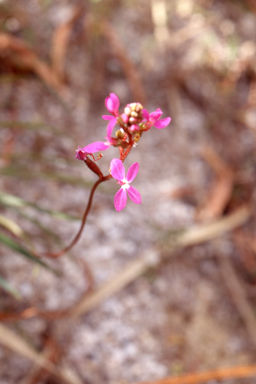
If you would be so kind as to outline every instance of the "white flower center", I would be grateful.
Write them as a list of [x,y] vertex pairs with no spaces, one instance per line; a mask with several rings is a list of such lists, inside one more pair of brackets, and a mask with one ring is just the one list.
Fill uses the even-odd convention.
[[129,182],[125,179],[124,180],[123,178],[122,183],[124,183],[121,188],[125,190],[126,190],[130,188]]

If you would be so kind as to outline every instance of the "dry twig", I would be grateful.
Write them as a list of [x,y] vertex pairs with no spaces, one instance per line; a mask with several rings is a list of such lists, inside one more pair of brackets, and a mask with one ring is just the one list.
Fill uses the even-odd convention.
[[248,301],[246,296],[246,292],[231,263],[229,259],[226,257],[219,256],[220,266],[220,270],[222,274],[224,281],[237,308],[240,315],[243,320],[251,340],[256,348],[256,321],[254,312]]
[[252,376],[256,376],[256,366],[255,365],[251,366],[244,366],[230,367],[222,369],[219,369],[212,371],[184,375],[177,377],[171,377],[160,380],[157,380],[153,382],[149,382],[137,383],[140,384],[194,384],[207,383],[212,380],[221,380],[235,378],[243,378]]
[[[157,250],[150,249],[142,256],[128,265],[127,267],[108,283],[91,294],[79,303],[74,308],[70,310],[69,315],[76,318],[85,312],[87,312],[111,295],[117,292],[146,271],[150,267],[160,262],[161,258],[160,252]],[[202,243],[222,235],[245,223],[251,215],[251,211],[249,207],[243,207],[225,218],[220,219],[215,222],[189,229],[176,237],[171,244],[166,245],[164,249],[170,257],[175,249]]]
[[127,54],[127,52],[123,44],[118,35],[109,22],[105,20],[102,22],[101,27],[102,32],[110,44],[116,56],[119,60],[123,68],[125,74],[129,83],[134,99],[139,102],[143,105],[145,105],[146,101],[145,93],[143,87],[140,77],[137,70]]
[[83,12],[83,8],[75,5],[70,19],[58,27],[54,33],[52,40],[52,50],[51,54],[52,60],[52,65],[53,69],[58,75],[63,82],[65,77],[64,72],[64,64],[69,40],[72,29],[74,25],[79,18]]
[[66,92],[66,90],[62,83],[50,66],[37,56],[35,52],[27,45],[27,43],[18,38],[12,36],[6,33],[0,33],[0,55],[4,54],[5,56],[10,58],[15,64],[15,59],[18,64],[23,66],[24,68],[33,72],[41,78],[43,82],[55,90],[59,94],[61,95]]
[[208,193],[208,197],[206,203],[201,207],[199,211],[198,218],[203,221],[216,218],[222,215],[227,204],[230,199],[233,187],[234,176],[233,173],[220,157],[214,150],[213,148],[208,145],[206,145],[201,153],[204,158],[218,175],[211,187]]
[[0,343],[6,347],[19,354],[27,358],[40,367],[42,367],[55,376],[61,379],[63,383],[72,384],[82,384],[80,380],[75,373],[71,369],[63,368],[58,368],[43,355],[37,352],[20,337],[4,325],[0,323]]

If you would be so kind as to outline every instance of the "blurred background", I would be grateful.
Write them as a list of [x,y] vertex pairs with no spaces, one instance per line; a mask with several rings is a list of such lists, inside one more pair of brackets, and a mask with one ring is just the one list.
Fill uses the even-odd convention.
[[[0,384],[67,383],[160,383],[160,379],[177,375],[252,364],[256,356],[256,257],[255,182],[256,161],[255,146],[256,124],[256,2],[252,0],[76,0],[0,0],[0,346]],[[135,205],[129,200],[125,209],[119,213],[114,210],[113,199],[118,187],[114,179],[102,184],[96,191],[92,208],[81,239],[67,255],[54,259],[36,255],[60,250],[71,241],[78,230],[95,176],[81,161],[75,160],[75,150],[94,141],[103,141],[106,134],[106,123],[101,116],[108,113],[103,102],[112,91],[120,98],[120,112],[130,102],[140,102],[150,112],[162,108],[163,117],[172,116],[172,123],[163,130],[152,129],[144,134],[125,162],[126,170],[133,162],[139,162],[140,170],[132,185],[141,192],[142,205]],[[109,148],[98,163],[106,175],[112,157],[119,157],[117,148]],[[232,371],[225,383],[255,383],[254,378],[241,378]],[[207,384],[220,382],[211,373]]]

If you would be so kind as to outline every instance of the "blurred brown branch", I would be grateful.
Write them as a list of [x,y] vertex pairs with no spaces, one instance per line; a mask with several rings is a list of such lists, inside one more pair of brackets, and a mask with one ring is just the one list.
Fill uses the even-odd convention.
[[137,383],[140,384],[195,384],[206,383],[211,380],[220,380],[250,377],[256,375],[256,365],[250,366],[243,366],[231,367],[219,369],[213,371],[209,371],[201,373],[188,374],[177,377],[171,377],[160,380],[149,382]]

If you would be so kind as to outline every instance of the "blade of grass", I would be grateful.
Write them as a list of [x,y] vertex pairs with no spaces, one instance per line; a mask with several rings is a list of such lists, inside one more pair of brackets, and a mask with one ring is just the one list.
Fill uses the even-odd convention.
[[4,176],[16,177],[17,178],[22,178],[23,181],[28,180],[33,180],[38,178],[41,179],[53,180],[59,182],[82,186],[91,188],[94,183],[86,181],[80,177],[73,177],[69,175],[60,174],[58,170],[55,174],[55,172],[50,172],[42,171],[38,172],[32,171],[28,172],[28,166],[20,166],[14,165],[16,166],[9,166],[0,169],[0,174]]
[[14,208],[18,208],[31,207],[37,210],[37,211],[45,213],[62,220],[80,220],[80,218],[75,216],[59,212],[60,211],[50,210],[42,207],[37,204],[29,202],[17,196],[0,192],[0,204],[10,207]]
[[51,267],[41,260],[37,258],[30,252],[11,238],[6,235],[5,235],[2,233],[0,233],[0,242],[5,245],[9,248],[19,253],[30,260],[38,264],[54,273],[54,274],[59,275],[59,272],[53,268]]
[[21,227],[12,220],[0,214],[0,226],[2,226],[11,232],[11,233],[20,238],[23,238],[24,240],[24,232]]
[[0,120],[0,128],[17,128],[33,130],[41,129],[48,130],[55,133],[56,134],[61,134],[61,132],[55,128],[56,127],[50,125],[43,122],[35,121],[29,121],[9,120]]
[[61,137],[65,136],[74,141],[74,144],[76,141],[74,135],[71,131],[66,131],[54,126],[49,124],[49,123],[42,121],[31,121],[9,120],[0,120],[0,129],[10,128],[11,129],[16,128],[14,129],[19,129],[35,131],[42,130],[50,132],[57,136],[61,136]]
[[7,292],[12,295],[15,299],[20,300],[21,298],[21,296],[19,292],[5,279],[0,275],[0,286]]
[[39,228],[43,233],[44,234],[51,238],[55,243],[61,246],[62,242],[61,239],[62,238],[50,229],[44,225],[38,220],[26,214],[22,213],[20,213],[21,217],[29,221]]
[[[19,210],[18,213],[21,217],[30,222],[35,226],[39,228],[43,233],[42,232],[42,236],[44,239],[46,234],[46,241],[48,241],[50,237],[54,242],[55,244],[60,246],[62,248],[63,244],[60,236],[47,227],[41,223],[41,221]],[[22,238],[22,240],[26,242],[31,249],[33,249],[33,237],[29,232],[25,231],[24,230],[22,236],[19,236],[18,233],[15,233],[12,231],[10,231],[18,237]],[[0,226],[1,224],[1,214],[0,216]],[[8,229],[7,225],[4,227]],[[11,209],[16,209],[12,207],[11,207]]]

